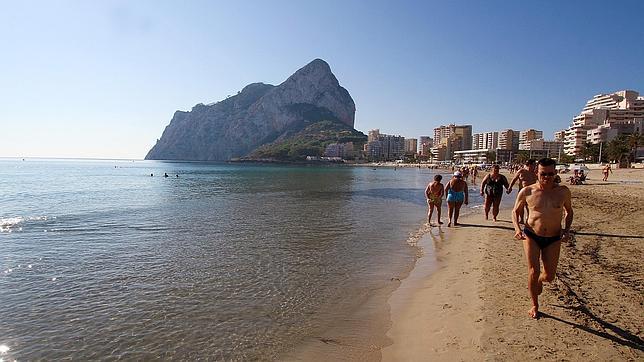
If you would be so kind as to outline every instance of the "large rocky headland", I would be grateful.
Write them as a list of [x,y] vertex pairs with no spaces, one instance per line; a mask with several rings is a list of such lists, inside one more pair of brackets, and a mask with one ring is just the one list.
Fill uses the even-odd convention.
[[366,142],[366,136],[354,129],[355,103],[347,90],[341,86],[326,62],[320,59],[315,59],[277,86],[261,83],[254,83],[246,86],[237,94],[219,102],[206,105],[198,104],[189,111],[177,111],[159,139],[144,159],[164,160],[225,161],[233,159],[275,159],[294,160],[301,159],[307,155],[320,156],[327,144],[334,142]]

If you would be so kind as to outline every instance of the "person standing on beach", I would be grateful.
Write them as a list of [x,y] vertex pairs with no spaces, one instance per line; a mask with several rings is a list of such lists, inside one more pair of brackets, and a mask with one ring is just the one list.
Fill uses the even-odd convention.
[[[539,315],[538,297],[542,291],[544,282],[552,282],[555,278],[560,252],[561,242],[568,240],[570,229],[573,219],[573,212],[571,204],[571,191],[565,186],[561,186],[555,183],[556,169],[555,171],[556,160],[545,158],[538,161],[538,183],[523,188],[519,193],[513,211],[513,223],[515,231],[515,238],[523,241],[524,250],[528,266],[528,288],[533,306],[529,311],[529,315],[536,319]],[[521,230],[518,220],[527,205],[529,212],[524,229]],[[565,210],[564,228],[560,227]],[[543,262],[543,274],[540,266]]]
[[[519,180],[519,191],[523,188],[536,183],[537,182],[536,165],[536,160],[532,159],[528,159],[522,169],[518,170],[515,176],[510,183],[507,193],[510,194],[512,191],[514,184]],[[524,224],[524,215],[521,215],[519,223]]]
[[452,223],[452,217],[453,215],[453,224],[458,226],[458,218],[460,213],[460,209],[463,204],[467,205],[469,197],[467,183],[462,180],[462,174],[459,170],[453,173],[453,177],[447,184],[445,188],[445,193],[447,194],[448,212],[449,220],[448,227],[451,227]]
[[610,173],[614,173],[613,172],[611,168],[610,163],[607,163],[603,168],[602,170],[603,174],[603,181],[607,181],[608,176],[610,170]]
[[496,164],[492,167],[492,171],[487,175],[486,175],[482,181],[480,191],[481,196],[485,195],[485,201],[484,205],[485,215],[485,219],[488,220],[490,208],[492,207],[493,219],[496,223],[500,204],[503,194],[503,188],[509,189],[509,185],[506,177],[500,173],[500,166]]
[[467,183],[469,176],[469,168],[467,166],[463,166],[460,171],[461,171],[463,180]]
[[507,191],[508,194],[511,193],[513,187],[516,182],[519,181],[519,191],[524,187],[531,185],[537,182],[536,165],[536,160],[530,158],[525,164],[522,169],[518,170],[518,171],[510,183],[510,185]]
[[426,188],[425,193],[427,199],[427,203],[429,208],[428,213],[428,222],[431,226],[431,219],[435,207],[437,211],[437,218],[439,226],[444,223],[441,220],[441,214],[442,200],[444,193],[444,187],[442,183],[441,184],[442,176],[440,175],[434,175],[434,181],[428,184]]
[[472,167],[471,173],[472,177],[472,183],[475,184],[476,184],[476,180],[478,173],[478,166],[475,165],[473,166]]

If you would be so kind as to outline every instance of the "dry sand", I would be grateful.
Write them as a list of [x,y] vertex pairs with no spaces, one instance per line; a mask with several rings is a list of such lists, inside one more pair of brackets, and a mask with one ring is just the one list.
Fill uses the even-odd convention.
[[483,220],[481,212],[463,219],[464,226],[453,228],[435,228],[419,242],[438,259],[438,271],[429,270],[430,261],[421,258],[412,272],[390,298],[392,326],[387,335],[394,343],[382,349],[382,360],[389,361],[463,360],[644,360],[643,330],[644,326],[644,170],[619,169],[607,181],[602,183],[600,171],[592,171],[588,185],[571,186],[575,216],[572,239],[563,245],[557,277],[553,283],[545,285],[540,301],[542,317],[536,321],[528,317],[530,302],[527,289],[527,270],[521,242],[514,240],[509,206],[516,193],[509,197],[497,223]]

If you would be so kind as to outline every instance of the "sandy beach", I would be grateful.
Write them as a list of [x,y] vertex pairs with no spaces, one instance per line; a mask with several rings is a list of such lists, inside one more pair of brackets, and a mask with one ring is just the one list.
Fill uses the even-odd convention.
[[420,258],[415,268],[390,298],[392,325],[387,334],[393,343],[382,349],[382,360],[389,361],[463,360],[644,360],[643,328],[644,278],[643,268],[644,240],[644,169],[618,169],[603,183],[600,171],[592,171],[587,185],[571,186],[575,216],[572,239],[563,245],[557,277],[553,283],[545,285],[540,301],[542,316],[537,321],[528,317],[530,302],[527,289],[527,269],[521,242],[514,240],[510,208],[516,194],[506,195],[499,222],[485,221],[481,211],[462,219],[463,226],[455,228],[433,228],[419,243],[439,260],[437,270],[428,270],[429,257]]

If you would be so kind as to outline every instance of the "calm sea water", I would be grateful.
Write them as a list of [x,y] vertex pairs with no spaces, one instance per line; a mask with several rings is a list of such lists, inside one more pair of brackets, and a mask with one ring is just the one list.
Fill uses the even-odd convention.
[[12,360],[55,359],[149,358],[276,359],[304,339],[330,326],[354,309],[359,301],[413,265],[415,250],[406,240],[424,221],[426,213],[423,190],[433,174],[427,169],[377,169],[357,167],[301,167],[140,161],[22,160],[0,159],[0,348],[9,349],[1,357]]

